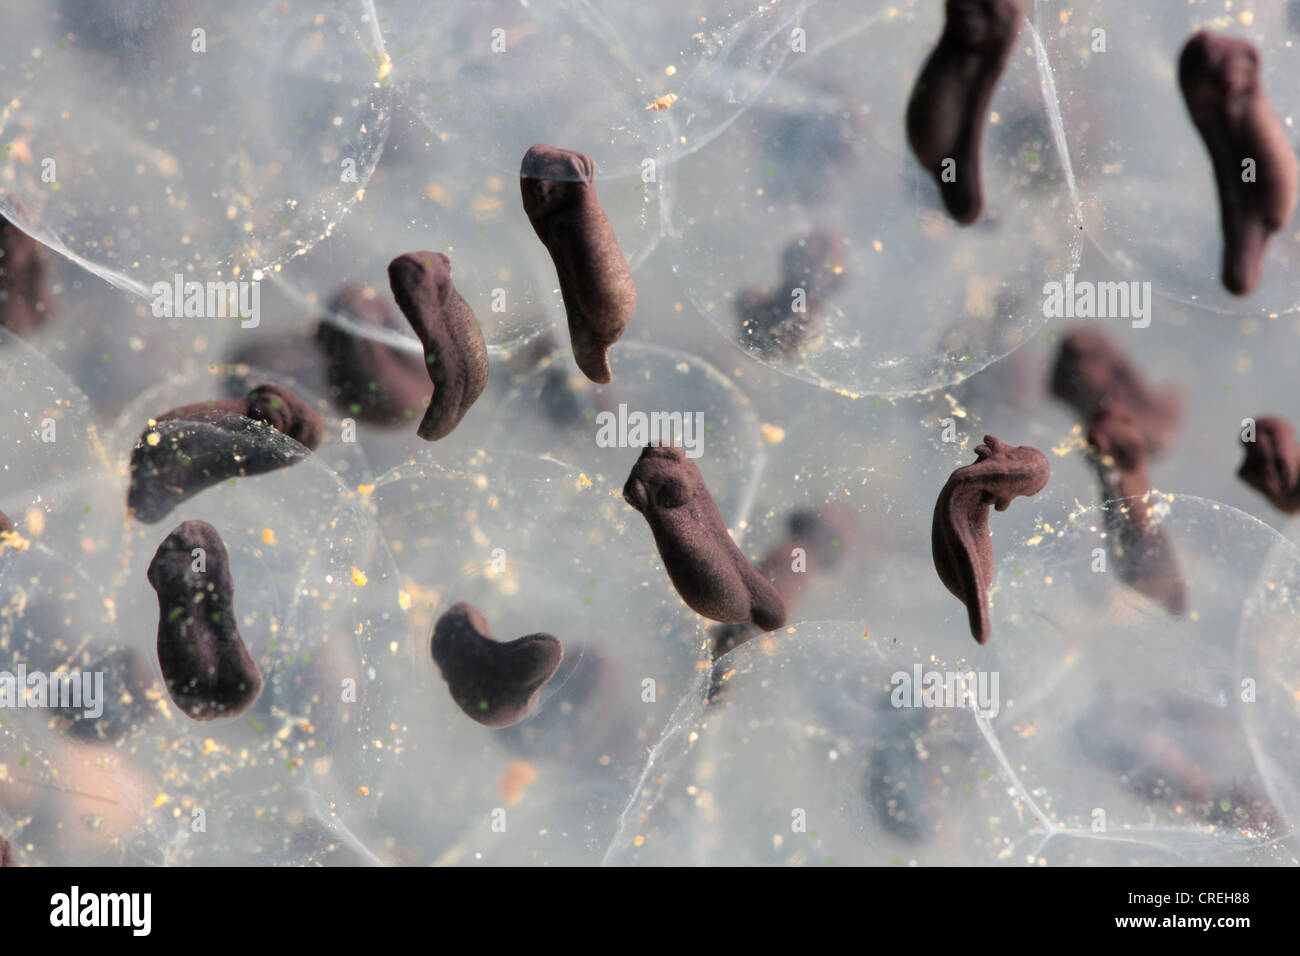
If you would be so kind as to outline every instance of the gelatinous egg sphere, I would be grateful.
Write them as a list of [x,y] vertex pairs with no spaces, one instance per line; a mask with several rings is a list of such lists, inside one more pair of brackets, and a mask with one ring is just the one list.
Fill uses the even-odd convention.
[[1223,250],[1219,201],[1210,155],[1191,118],[1179,85],[1179,57],[1187,40],[1200,29],[1250,41],[1259,51],[1260,82],[1293,147],[1299,141],[1293,127],[1300,99],[1294,80],[1300,61],[1295,22],[1284,3],[1225,4],[1207,0],[1168,5],[1131,4],[1120,0],[1099,0],[1066,13],[1041,7],[1037,21],[1052,66],[1061,119],[1072,161],[1075,197],[1088,235],[1105,256],[1131,280],[1150,282],[1157,293],[1216,312],[1263,316],[1291,311],[1300,303],[1300,237],[1294,216],[1269,242],[1260,287],[1245,299],[1228,294],[1221,281]]
[[[1296,763],[1278,764],[1276,755],[1293,749],[1295,714],[1260,731],[1259,718],[1286,710],[1277,690],[1295,679],[1283,666],[1245,669],[1233,641],[1242,605],[1293,570],[1285,560],[1296,553],[1276,532],[1239,511],[1208,499],[1152,493],[1141,529],[1130,526],[1137,498],[1082,509],[1043,522],[1036,533],[1002,552],[992,601],[994,632],[985,666],[1001,677],[1002,710],[990,726],[1003,755],[1016,772],[1046,830],[1045,846],[1072,862],[1143,862],[1153,850],[1186,863],[1226,863],[1283,858],[1276,844],[1294,825],[1279,794],[1296,785]],[[1262,650],[1273,640],[1266,628],[1254,629],[1243,622],[1242,648]],[[1186,595],[1183,613],[1170,613],[1164,599],[1173,584]],[[1250,730],[1276,756],[1266,764],[1248,742]],[[1051,846],[1068,837],[1069,850]]]
[[849,394],[890,395],[916,393],[960,382],[1014,349],[1045,323],[1042,286],[1075,268],[1082,235],[1068,193],[1068,172],[1045,73],[1048,68],[1032,27],[1025,23],[992,100],[983,153],[984,217],[963,228],[946,215],[935,182],[910,153],[903,121],[912,84],[942,29],[941,5],[905,2],[893,14],[872,19],[844,43],[834,31],[818,27],[819,6],[804,15],[808,49],[792,58],[757,101],[710,145],[675,165],[664,217],[673,267],[695,308],[729,340],[759,361],[823,387]]
[[327,0],[325,4],[277,6],[246,0],[203,10],[172,0],[136,4],[121,0],[90,4],[68,1],[12,11],[0,48],[8,93],[1,213],[53,248],[117,285],[147,296],[155,282],[170,282],[177,272],[201,281],[221,276],[247,279],[312,246],[340,219],[366,182],[383,146],[389,116],[388,63],[371,4],[360,0]]

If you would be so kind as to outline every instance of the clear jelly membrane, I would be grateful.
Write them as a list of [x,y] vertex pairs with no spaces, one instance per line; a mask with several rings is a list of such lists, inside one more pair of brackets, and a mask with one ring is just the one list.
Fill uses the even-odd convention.
[[[1094,572],[1097,551],[1109,555],[1105,515],[1095,507],[1040,520],[1033,536],[994,536],[999,551],[990,645],[953,658],[933,654],[928,641],[915,646],[885,629],[841,621],[808,621],[744,644],[718,662],[725,693],[710,691],[716,676],[703,676],[679,706],[651,757],[605,861],[615,863],[1117,864],[1293,864],[1294,737],[1286,678],[1259,681],[1259,702],[1244,703],[1242,677],[1263,668],[1242,667],[1233,646],[1236,610],[1253,594],[1274,595],[1278,567],[1295,564],[1295,549],[1266,527],[1235,510],[1203,499],[1172,496],[1160,517],[1185,571],[1191,610],[1175,618],[1123,582],[1115,563]],[[1255,646],[1265,657],[1285,646],[1275,629]],[[924,696],[927,681],[942,687],[952,674],[953,695]]]
[[[327,241],[285,267],[275,277],[296,303],[317,319],[412,353],[421,351],[391,297],[387,265],[402,253],[427,250],[448,255],[456,288],[472,309],[490,348],[516,348],[550,327],[567,336],[566,318],[553,263],[524,214],[519,184],[519,165],[530,143],[521,148],[510,171],[484,167],[481,155],[466,147],[440,142],[404,111],[399,111],[394,136],[360,200]],[[597,180],[597,195],[616,232],[622,252],[635,270],[651,253],[659,240],[658,195],[664,184],[637,179]],[[396,331],[361,325],[330,303],[343,284],[358,284],[387,304],[400,326]],[[601,170],[605,144],[555,139],[554,145],[590,150]]]
[[0,52],[8,98],[0,119],[5,147],[0,166],[4,189],[0,213],[37,238],[112,283],[142,295],[179,272],[201,281],[218,276],[247,278],[309,248],[339,220],[364,186],[381,152],[389,120],[391,85],[384,81],[390,66],[369,0],[332,0],[308,6],[245,0],[200,10],[178,0],[114,1],[92,4],[62,0],[11,11]]
[[[642,764],[644,749],[656,738],[672,706],[694,679],[703,644],[699,621],[682,603],[662,570],[644,519],[620,499],[621,482],[587,476],[576,466],[546,455],[481,452],[454,467],[430,463],[401,467],[380,478],[372,496],[382,528],[400,568],[411,633],[390,645],[383,666],[397,682],[397,772],[382,791],[377,853],[392,863],[505,861],[521,863],[596,862]],[[526,720],[501,730],[480,726],[457,707],[429,652],[436,619],[461,600],[481,610],[497,641],[545,631],[559,638],[565,658]]]
[[1188,113],[1178,82],[1178,60],[1188,38],[1203,29],[1251,41],[1260,52],[1261,84],[1295,147],[1295,119],[1300,100],[1294,84],[1300,34],[1288,4],[1249,1],[1231,6],[1205,0],[1166,5],[1097,0],[1065,11],[1039,4],[1036,21],[1051,65],[1075,175],[1075,196],[1089,238],[1128,279],[1151,282],[1158,293],[1214,312],[1263,316],[1293,311],[1300,303],[1300,235],[1295,219],[1270,239],[1261,285],[1247,299],[1230,296],[1221,283],[1222,241],[1218,196],[1208,152]]
[[[600,386],[587,380],[575,367],[566,344],[547,353],[531,369],[517,377],[503,397],[485,437],[486,447],[525,450],[574,464],[587,475],[621,490],[644,445],[655,439],[682,444],[698,466],[726,521],[743,519],[753,500],[754,484],[768,452],[751,399],[732,380],[698,357],[673,349],[633,340],[619,343],[611,352],[613,382]],[[650,436],[651,415],[672,416],[659,419],[657,436]],[[645,429],[638,440],[637,425]]]
[[[151,526],[126,516],[127,460],[138,431],[124,425],[109,433],[115,465],[77,476],[51,502],[42,496],[36,510],[18,511],[18,530],[31,545],[0,557],[0,587],[5,591],[5,643],[14,659],[44,672],[77,670],[102,674],[105,704],[99,718],[35,707],[5,711],[2,804],[15,823],[24,861],[52,863],[85,862],[89,853],[104,862],[234,863],[255,857],[276,863],[373,860],[351,832],[374,815],[368,788],[382,786],[391,742],[390,693],[383,689],[377,651],[403,623],[394,565],[363,495],[326,466],[327,455],[309,455],[289,438],[269,432],[263,440],[282,444],[291,466],[265,475],[236,479],[205,489]],[[166,693],[157,661],[158,600],[145,575],[157,546],[174,527],[193,518],[216,526],[228,550],[240,631],[267,684],[248,714],[199,723],[178,711]]]
[[690,16],[568,0],[522,5],[504,0],[491,0],[453,18],[446,9],[410,0],[387,0],[376,7],[392,61],[396,89],[437,139],[499,174],[516,175],[525,150],[540,141],[593,154],[602,178],[642,177],[647,159],[664,164],[702,145],[748,106],[787,57],[789,28],[804,5],[786,0],[755,10],[748,4],[715,4],[708,17]]
[[[663,215],[672,265],[691,303],[715,328],[757,360],[823,387],[852,394],[910,394],[953,385],[1012,351],[1043,325],[1042,286],[1076,267],[1082,235],[1068,189],[1069,174],[1043,54],[1032,26],[1025,24],[994,95],[983,154],[984,216],[972,227],[959,227],[946,215],[935,183],[910,153],[903,124],[910,90],[943,25],[940,4],[905,3],[849,24],[836,5],[814,6],[802,17],[808,51],[795,54],[755,103],[707,147],[676,164]],[[782,265],[786,256],[818,258],[817,247],[826,247],[815,283],[799,284]],[[764,327],[779,316],[788,329],[770,341]]]
[[[1153,302],[1150,327],[1133,329],[1129,320],[1057,320],[1024,348],[970,382],[962,398],[996,432],[1003,420],[1023,423],[1022,440],[1052,454],[1054,479],[1067,481],[1084,504],[1097,501],[1099,492],[1095,463],[1086,453],[1086,424],[1073,408],[1049,394],[1050,379],[1063,337],[1078,328],[1101,331],[1127,356],[1149,389],[1176,391],[1183,407],[1173,440],[1161,453],[1147,456],[1146,469],[1154,489],[1209,498],[1246,512],[1294,537],[1289,518],[1236,475],[1245,455],[1242,439],[1247,422],[1272,414],[1293,419],[1293,381],[1300,364],[1294,316],[1270,318],[1242,317],[1214,335],[1204,327],[1205,315],[1192,308],[1159,297]],[[998,381],[1005,387],[998,393],[993,387]]]

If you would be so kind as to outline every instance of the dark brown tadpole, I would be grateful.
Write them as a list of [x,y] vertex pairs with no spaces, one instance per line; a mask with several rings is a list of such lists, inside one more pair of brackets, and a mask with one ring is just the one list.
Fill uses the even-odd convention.
[[480,724],[496,728],[507,727],[524,719],[534,707],[541,689],[553,676],[563,657],[563,650],[559,639],[547,633],[531,634],[506,643],[493,638],[486,620],[476,608],[466,602],[458,602],[437,620],[431,640],[431,654],[450,690],[453,699],[464,713]]
[[19,336],[30,335],[55,315],[55,304],[51,292],[49,274],[50,255],[45,246],[0,215],[0,326]]
[[[788,610],[793,610],[799,603],[812,577],[834,570],[840,563],[855,537],[856,525],[853,513],[845,508],[833,504],[814,508],[799,509],[790,513],[786,519],[787,529],[785,536],[771,547],[758,567],[759,573],[773,585]],[[712,656],[715,660],[761,633],[752,622],[713,625],[708,631],[712,641]]]
[[484,336],[470,307],[452,284],[450,260],[444,254],[425,251],[405,254],[394,259],[388,268],[391,289],[397,304],[423,344],[428,377],[434,385],[433,395],[417,431],[426,442],[441,439],[453,431],[485,388],[489,375],[489,361]]
[[1123,404],[1137,420],[1144,435],[1144,450],[1151,455],[1159,454],[1171,443],[1181,418],[1182,402],[1180,394],[1174,389],[1153,389],[1145,383],[1139,371],[1110,337],[1095,328],[1073,329],[1063,337],[1051,375],[1050,386],[1053,395],[1071,405],[1085,423],[1108,408]]
[[187,521],[178,526],[160,545],[148,569],[148,579],[159,599],[158,658],[169,695],[181,711],[198,721],[237,716],[252,706],[265,686],[261,672],[242,641],[233,606],[233,584],[228,553],[218,531],[204,521]]
[[988,613],[988,593],[996,566],[988,524],[990,505],[1003,512],[1017,496],[1031,497],[1041,491],[1049,479],[1050,467],[1046,458],[1040,451],[1028,446],[1011,446],[990,435],[985,435],[983,444],[976,448],[977,461],[954,471],[941,491],[935,508],[932,529],[932,551],[935,567],[941,580],[951,593],[967,605],[972,634],[980,645],[987,642],[991,629]]
[[[262,474],[290,465],[318,447],[323,437],[323,422],[312,405],[285,387],[270,382],[251,390],[245,399],[212,400],[176,408],[153,419],[131,451],[128,507],[139,521],[152,524],[165,518],[176,506],[204,490],[233,477]],[[299,443],[294,447],[277,439],[276,432]]]
[[0,868],[13,867],[18,867],[10,842],[0,836]]
[[0,511],[0,535],[9,534],[16,534],[16,528],[11,519],[4,513]]
[[1100,412],[1088,423],[1087,438],[1102,489],[1103,509],[1109,550],[1123,581],[1136,590],[1161,603],[1170,614],[1184,614],[1187,607],[1186,585],[1173,548],[1164,529],[1154,516],[1146,467],[1145,434],[1140,420],[1127,406],[1115,405]]
[[739,320],[739,336],[741,345],[764,354],[789,354],[798,349],[820,322],[828,301],[845,281],[846,246],[839,234],[827,228],[818,228],[788,245],[782,256],[783,277],[780,286],[771,291],[751,289],[739,293],[735,306]]
[[1279,416],[1264,416],[1256,419],[1254,440],[1242,439],[1246,456],[1238,471],[1238,476],[1267,499],[1275,507],[1289,515],[1300,512],[1300,445],[1289,422]]
[[624,333],[636,310],[637,294],[633,277],[613,229],[598,200],[594,184],[595,162],[583,153],[538,144],[529,149],[522,160],[520,182],[524,210],[555,265],[567,317],[573,353],[578,367],[591,380],[602,385],[613,380],[608,351]]
[[332,400],[344,412],[374,425],[391,426],[413,420],[427,406],[430,375],[420,355],[397,349],[337,323],[331,317],[338,316],[364,329],[398,333],[403,331],[402,321],[390,306],[365,285],[349,284],[339,289],[327,305],[328,314],[317,326],[315,340],[324,356]]
[[1024,0],[946,0],[946,23],[939,41],[919,75],[911,95],[906,114],[907,135],[914,154],[935,179],[948,212],[962,225],[974,224],[982,212],[981,153],[985,125],[995,86],[1005,69],[1024,19]]
[[1227,290],[1238,297],[1250,294],[1260,282],[1268,238],[1285,226],[1291,217],[1300,187],[1300,168],[1286,132],[1261,85],[1259,51],[1247,40],[1202,31],[1194,34],[1184,47],[1179,62],[1179,83],[1190,114],[1211,156],[1219,197],[1224,246],[1222,281]]
[[753,623],[765,632],[784,626],[787,611],[777,590],[736,547],[698,468],[679,445],[646,446],[622,489],[624,500],[645,516],[670,579],[685,603],[700,615],[722,623]]

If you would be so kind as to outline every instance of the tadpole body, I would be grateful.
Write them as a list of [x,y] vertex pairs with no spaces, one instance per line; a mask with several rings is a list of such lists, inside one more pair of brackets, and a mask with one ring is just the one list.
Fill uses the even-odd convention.
[[233,583],[228,552],[217,530],[204,521],[187,521],[178,526],[160,545],[148,569],[148,579],[159,600],[158,659],[169,695],[181,712],[198,721],[237,716],[252,707],[264,687],[264,678],[240,635],[233,604]]
[[984,203],[981,176],[981,154],[986,122],[994,90],[1007,65],[1025,16],[1023,0],[946,0],[945,25],[939,41],[918,76],[907,107],[906,122],[909,145],[920,163],[935,179],[945,206],[958,223],[969,226],[980,218]]
[[954,470],[941,492],[935,508],[932,526],[932,552],[935,568],[945,587],[966,605],[972,634],[980,645],[987,642],[991,629],[988,611],[988,593],[996,566],[988,524],[989,507],[1004,512],[1016,497],[1036,495],[1047,484],[1051,468],[1042,452],[1028,446],[1011,446],[990,435],[985,435],[983,444],[976,447],[977,462]]
[[459,601],[438,619],[431,640],[431,654],[457,705],[468,717],[483,725],[496,728],[507,727],[524,719],[534,708],[541,689],[553,676],[563,657],[563,649],[558,639],[547,633],[532,634],[507,642],[496,641],[482,614],[470,604]]
[[591,380],[602,385],[613,380],[608,352],[625,331],[636,310],[637,294],[633,277],[613,229],[598,200],[594,182],[595,162],[589,155],[540,144],[529,149],[521,163],[520,182],[524,211],[554,263],[566,312],[574,358],[580,370]]
[[1290,221],[1300,187],[1300,168],[1285,129],[1262,88],[1259,51],[1248,40],[1201,31],[1190,37],[1179,58],[1179,84],[1191,117],[1210,154],[1218,192],[1224,248],[1221,278],[1226,289],[1236,296],[1250,295],[1260,283],[1268,239]]
[[323,438],[323,423],[318,412],[309,403],[285,387],[270,383],[256,387],[245,398],[206,401],[177,408],[157,416],[139,437],[131,453],[128,507],[139,521],[153,524],[165,518],[175,507],[208,488],[234,477],[263,474],[289,465],[305,456],[304,452],[286,445],[275,437],[275,432],[293,439],[307,451],[315,451]]
[[1139,369],[1125,355],[1111,337],[1095,328],[1075,328],[1062,338],[1051,374],[1050,387],[1053,395],[1069,404],[1085,423],[1111,407],[1124,406],[1134,418],[1142,433],[1144,452],[1153,455],[1160,453],[1173,441],[1182,413],[1182,398],[1175,389],[1154,389],[1145,382]]
[[1087,438],[1102,489],[1103,511],[1109,550],[1122,580],[1131,587],[1162,604],[1171,615],[1183,615],[1187,608],[1186,584],[1171,542],[1155,515],[1149,495],[1151,488],[1146,468],[1145,436],[1140,419],[1126,406],[1114,405],[1098,413],[1088,424]]
[[735,545],[699,470],[679,445],[646,446],[624,485],[623,498],[645,516],[670,579],[685,603],[702,616],[723,623],[752,623],[767,632],[785,625],[786,607],[775,587],[754,567]]
[[391,291],[399,307],[423,345],[428,378],[433,382],[433,394],[418,428],[418,435],[428,442],[444,438],[454,430],[485,388],[489,375],[489,360],[484,336],[469,306],[452,284],[450,260],[444,254],[424,251],[397,256],[388,266]]
[[840,235],[830,229],[818,228],[788,245],[782,255],[782,280],[774,290],[747,289],[738,295],[735,307],[739,318],[739,337],[742,345],[764,354],[790,354],[798,349],[821,322],[828,301],[843,285],[845,278],[846,247]]
[[1238,476],[1267,499],[1276,508],[1289,515],[1300,512],[1300,445],[1289,422],[1278,416],[1262,416],[1255,421],[1255,441],[1241,440],[1246,455],[1238,471]]

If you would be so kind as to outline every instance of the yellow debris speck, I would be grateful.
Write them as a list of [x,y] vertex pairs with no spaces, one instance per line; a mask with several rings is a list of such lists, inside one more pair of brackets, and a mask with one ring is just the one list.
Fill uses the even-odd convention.
[[161,437],[158,432],[151,432],[147,434],[146,439],[147,444],[151,446],[156,446],[160,443]]
[[350,571],[352,583],[357,586],[363,587],[367,584],[368,579],[364,572],[356,566],[352,566]]
[[409,610],[412,605],[412,596],[408,591],[404,590],[399,592],[398,599],[399,607],[403,610]]
[[170,796],[165,793],[159,793],[154,800],[152,805],[155,809],[160,807],[170,801]]
[[369,787],[363,785],[358,788],[359,795],[364,796],[368,796],[370,792]]
[[35,537],[39,536],[43,533],[45,526],[45,515],[43,510],[39,508],[33,507],[28,510],[24,517],[24,521],[25,527],[28,533]]
[[375,486],[372,484],[359,484],[357,487],[357,492],[362,495],[370,495],[374,490]]
[[634,837],[633,843],[635,847],[640,847],[646,841],[642,835],[638,835]]
[[382,55],[377,76],[378,80],[382,81],[390,74],[392,67],[391,55],[386,52]]
[[591,480],[582,472],[578,477],[577,481],[580,488],[593,486]]
[[15,531],[7,531],[0,534],[0,555],[6,550],[12,550],[16,552],[22,552],[27,550],[30,546],[30,542]]
[[262,530],[261,537],[262,540],[265,544],[272,545],[276,544],[276,535],[272,528],[267,527]]
[[656,99],[645,108],[648,110],[659,111],[663,111],[671,108],[678,98],[676,94],[672,93],[668,93]]
[[772,445],[778,444],[783,441],[785,434],[785,430],[779,426],[767,423],[763,423],[760,427],[764,441]]

